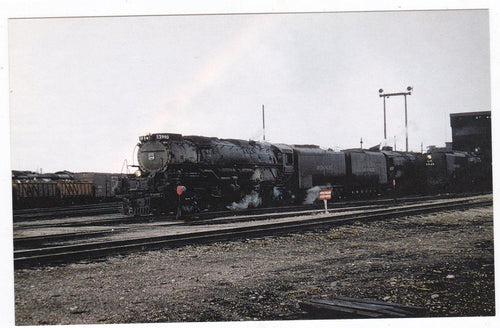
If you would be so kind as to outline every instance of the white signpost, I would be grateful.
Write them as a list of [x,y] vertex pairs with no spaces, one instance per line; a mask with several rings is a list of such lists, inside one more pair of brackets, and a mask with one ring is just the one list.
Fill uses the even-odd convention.
[[321,190],[319,194],[319,199],[324,201],[325,213],[328,213],[327,204],[327,200],[331,199],[331,195],[332,191],[331,189],[326,189],[328,190]]

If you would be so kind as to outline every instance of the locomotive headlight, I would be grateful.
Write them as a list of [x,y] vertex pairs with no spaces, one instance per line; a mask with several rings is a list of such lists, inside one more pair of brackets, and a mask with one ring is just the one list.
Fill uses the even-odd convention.
[[138,170],[134,173],[136,177],[141,177],[142,173],[141,170]]
[[432,157],[429,153],[427,156],[427,159],[431,160],[432,158]]

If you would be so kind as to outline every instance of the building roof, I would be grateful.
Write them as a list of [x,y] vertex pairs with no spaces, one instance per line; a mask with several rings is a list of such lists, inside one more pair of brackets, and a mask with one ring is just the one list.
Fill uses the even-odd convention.
[[451,113],[450,116],[451,117],[471,116],[484,115],[491,115],[491,111],[479,111],[475,112],[471,112],[455,113]]

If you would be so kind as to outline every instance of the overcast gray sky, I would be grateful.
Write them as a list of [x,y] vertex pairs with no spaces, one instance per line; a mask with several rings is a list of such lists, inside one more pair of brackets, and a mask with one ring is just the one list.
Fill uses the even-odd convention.
[[[488,10],[451,10],[442,11],[368,12],[347,13],[212,15],[74,18],[12,19],[8,23],[10,85],[11,157],[12,169],[51,172],[58,170],[120,172],[124,158],[131,162],[133,149],[141,134],[163,132],[258,140],[262,138],[261,105],[266,108],[266,140],[278,143],[308,143],[333,148],[357,148],[362,137],[366,148],[383,142],[383,103],[377,91],[400,92],[410,85],[415,89],[408,98],[409,150],[420,151],[421,144],[443,146],[445,141],[451,141],[449,113],[491,110]],[[404,97],[393,97],[387,100],[388,144],[393,145],[395,135],[398,150],[405,149]]]

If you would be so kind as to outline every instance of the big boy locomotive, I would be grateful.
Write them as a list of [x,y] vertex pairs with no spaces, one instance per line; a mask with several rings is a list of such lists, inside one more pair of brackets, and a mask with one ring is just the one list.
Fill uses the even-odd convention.
[[188,213],[218,209],[307,201],[309,194],[322,188],[332,189],[334,197],[356,197],[362,195],[375,195],[396,191],[400,193],[468,190],[480,187],[481,161],[475,154],[442,149],[424,154],[395,152],[389,149],[355,149],[340,151],[326,150],[314,145],[297,145],[275,144],[264,142],[196,136],[183,136],[179,134],[159,133],[139,137],[138,149],[138,169],[134,178],[123,178],[116,192],[123,199],[125,212],[134,215],[147,215],[151,213]]

